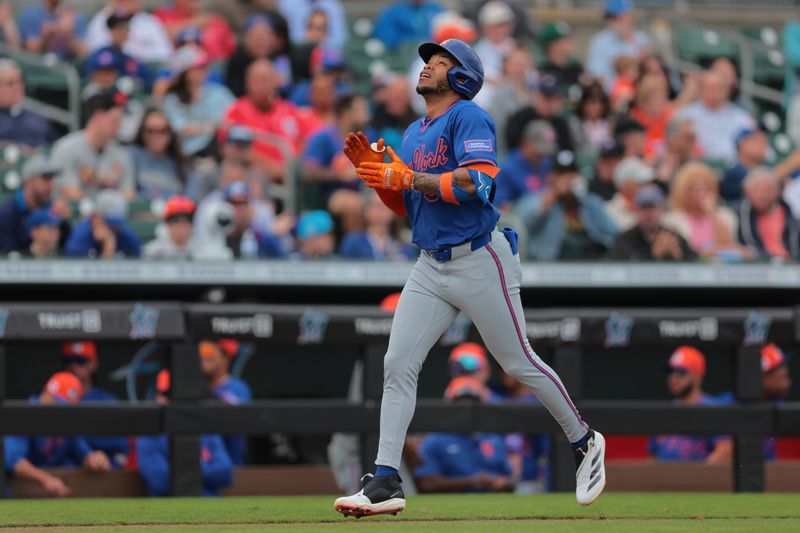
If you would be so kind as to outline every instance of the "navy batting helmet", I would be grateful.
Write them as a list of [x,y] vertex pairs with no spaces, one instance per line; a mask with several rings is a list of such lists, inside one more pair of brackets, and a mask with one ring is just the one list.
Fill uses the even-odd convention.
[[451,68],[448,72],[448,77],[450,85],[455,91],[466,96],[470,101],[479,92],[483,84],[484,74],[481,60],[475,51],[466,43],[457,39],[448,39],[439,44],[431,42],[422,44],[418,49],[420,57],[427,63],[435,53],[445,52],[455,58],[459,65]]

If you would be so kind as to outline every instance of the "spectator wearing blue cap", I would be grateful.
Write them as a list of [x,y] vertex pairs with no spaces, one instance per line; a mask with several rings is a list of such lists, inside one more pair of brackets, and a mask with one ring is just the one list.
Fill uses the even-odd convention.
[[268,13],[257,13],[249,17],[244,25],[242,38],[239,46],[229,59],[225,77],[226,85],[236,97],[240,97],[246,93],[246,75],[251,64],[258,59],[268,59],[273,63],[276,73],[279,78],[278,87],[285,91],[290,87],[293,77],[292,63],[288,54],[288,42],[279,34],[275,17]]
[[506,142],[508,150],[512,150],[520,146],[527,125],[533,120],[540,119],[549,121],[556,133],[558,147],[558,151],[568,151],[574,153],[576,144],[572,128],[567,120],[563,115],[565,99],[564,94],[564,83],[558,78],[550,74],[545,74],[540,77],[535,90],[531,92],[530,106],[519,109],[510,116],[505,128]]
[[616,74],[614,68],[614,61],[621,56],[640,58],[648,51],[648,39],[645,33],[637,30],[634,12],[634,5],[632,0],[606,0],[604,4],[604,17],[606,28],[594,35],[589,43],[586,69],[588,73],[601,79],[607,91],[610,91],[616,79]]
[[141,0],[121,0],[114,2],[110,2],[107,7],[97,12],[90,21],[86,34],[86,42],[91,52],[109,45],[112,39],[110,31],[106,20],[118,11],[131,15],[130,26],[130,33],[123,47],[125,53],[142,63],[166,62],[173,50],[172,43],[161,22],[153,15],[142,9]]
[[32,111],[23,108],[23,103],[26,94],[25,85],[20,68],[12,59],[0,59],[0,140],[15,143],[22,145],[23,150],[27,148],[37,148],[49,143],[55,138],[55,132],[46,118]]
[[278,6],[281,12],[288,22],[290,39],[294,43],[303,42],[308,34],[309,23],[316,12],[324,15],[326,24],[324,46],[341,50],[347,39],[347,26],[344,8],[339,0],[279,0]]
[[331,256],[335,251],[334,225],[333,220],[328,212],[323,210],[315,210],[304,214],[300,218],[297,225],[297,257],[306,260],[317,260]]
[[107,19],[107,25],[109,30],[111,41],[109,45],[99,48],[90,54],[83,71],[99,89],[109,89],[113,87],[119,77],[127,76],[137,81],[141,89],[149,89],[152,83],[152,76],[148,68],[123,51],[123,47],[129,36],[131,15],[123,12],[114,12]]
[[265,258],[280,258],[286,255],[280,239],[255,223],[254,211],[251,199],[251,190],[248,184],[243,181],[235,181],[224,188],[224,198],[233,208],[232,224],[226,236],[226,244],[236,258],[248,259]]
[[756,127],[749,127],[739,131],[735,138],[735,142],[737,153],[737,160],[735,164],[727,169],[723,175],[720,185],[720,194],[724,200],[730,204],[736,203],[742,199],[742,185],[749,171],[765,164],[769,150],[769,145],[766,133]]
[[65,250],[66,255],[74,257],[93,257],[103,259],[110,259],[124,257],[138,257],[141,252],[141,245],[139,237],[130,227],[127,222],[128,207],[124,197],[117,191],[107,189],[98,193],[95,198],[95,212],[80,222],[75,228],[68,239]]
[[654,184],[649,184],[639,189],[635,197],[635,214],[637,221],[636,225],[617,236],[608,256],[612,259],[622,261],[692,261],[698,257],[692,249],[686,240],[677,233],[665,227],[663,222],[666,206],[666,198],[660,187]]
[[50,259],[58,257],[61,253],[60,247],[61,233],[61,226],[64,221],[50,208],[40,208],[32,211],[26,222],[26,227],[30,236],[31,243],[28,249],[22,252],[22,256],[38,259]]
[[197,29],[201,35],[198,43],[207,53],[211,61],[218,61],[227,59],[232,53],[236,47],[236,37],[226,21],[219,15],[203,8],[200,2],[193,0],[172,0],[171,6],[157,7],[153,13],[161,22],[172,39],[176,40],[185,29]]
[[14,251],[23,252],[29,249],[31,243],[30,236],[26,223],[32,212],[42,208],[50,210],[55,178],[60,173],[60,168],[54,165],[44,156],[36,155],[27,160],[22,170],[23,186],[8,200],[0,208],[0,254],[6,254]]
[[397,231],[396,218],[390,209],[386,207],[374,191],[368,191],[363,202],[363,231],[352,231],[345,234],[339,248],[339,255],[344,258],[365,260],[386,261],[409,261],[418,257],[418,253],[412,245],[401,240]]
[[82,14],[73,6],[59,0],[44,0],[29,6],[21,12],[19,20],[20,39],[25,50],[31,53],[38,54],[54,53],[61,59],[67,61],[85,56],[87,52],[87,47],[84,40],[86,32],[86,21]]

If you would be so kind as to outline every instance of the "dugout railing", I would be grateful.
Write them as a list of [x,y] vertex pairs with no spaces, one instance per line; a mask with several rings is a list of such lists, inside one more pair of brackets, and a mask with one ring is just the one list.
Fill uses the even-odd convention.
[[[383,356],[391,326],[391,314],[374,307],[349,306],[237,305],[234,304],[129,303],[3,304],[0,308],[0,399],[5,399],[6,359],[25,355],[6,352],[6,341],[81,340],[160,340],[169,342],[168,366],[172,369],[172,402],[166,406],[147,404],[41,406],[6,399],[0,407],[0,433],[31,435],[141,435],[166,434],[170,435],[173,495],[200,495],[202,487],[198,457],[200,433],[214,433],[319,435],[344,432],[360,434],[364,467],[368,469],[376,447]],[[550,359],[586,418],[609,434],[730,434],[734,436],[733,484],[736,491],[764,491],[763,441],[767,435],[800,435],[800,404],[762,405],[759,348],[765,341],[791,345],[799,339],[800,315],[793,307],[746,309],[546,309],[526,311],[526,327],[538,351]],[[342,399],[291,400],[260,400],[244,406],[229,406],[203,400],[196,344],[200,338],[231,337],[260,344],[290,344],[353,347],[363,364],[363,401],[353,402]],[[725,344],[734,358],[734,392],[739,404],[722,407],[679,407],[667,402],[615,401],[582,401],[581,366],[585,351],[595,346],[610,348],[659,343]],[[411,431],[548,433],[563,443],[561,431],[544,408],[517,404],[449,405],[441,401],[421,400],[412,423]],[[551,446],[551,462],[554,490],[565,491],[574,489],[574,465],[568,446]],[[478,339],[476,329],[462,316],[441,339],[446,345]]]

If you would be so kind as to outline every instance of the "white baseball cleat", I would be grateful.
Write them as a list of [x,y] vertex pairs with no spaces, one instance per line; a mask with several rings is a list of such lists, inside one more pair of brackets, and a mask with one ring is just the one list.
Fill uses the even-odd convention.
[[405,508],[404,494],[401,487],[402,481],[398,475],[376,477],[371,474],[367,474],[361,478],[364,485],[361,491],[353,495],[339,498],[335,501],[334,509],[345,517],[354,516],[359,519],[364,516],[387,514],[395,515]]
[[603,435],[599,432],[590,429],[592,434],[587,443],[581,448],[575,450],[577,467],[576,476],[576,498],[578,503],[585,506],[590,505],[602,492],[606,484],[606,478],[604,460],[606,445]]

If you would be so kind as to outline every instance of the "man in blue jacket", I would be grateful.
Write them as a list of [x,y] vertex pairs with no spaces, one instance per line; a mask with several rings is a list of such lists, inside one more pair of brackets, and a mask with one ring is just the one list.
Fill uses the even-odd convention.
[[528,233],[528,258],[537,260],[550,261],[562,259],[569,260],[584,260],[601,257],[612,245],[619,229],[605,211],[604,203],[600,197],[588,191],[584,178],[577,173],[573,164],[569,165],[557,165],[550,177],[548,186],[543,192],[536,194],[529,194],[520,199],[515,209],[517,215],[526,226]]
[[94,213],[80,222],[74,229],[67,242],[65,251],[67,256],[80,257],[95,257],[103,259],[110,259],[120,257],[138,257],[141,252],[141,243],[139,237],[130,227],[127,222],[128,206],[122,194],[115,190],[107,189],[98,193],[95,200],[96,205]]
[[[199,345],[199,353],[201,365],[201,370],[207,381],[209,387],[218,398],[229,405],[237,405],[252,402],[252,393],[249,386],[245,381],[230,374],[229,369],[232,361],[237,355],[239,351],[239,342],[233,339],[219,339],[215,341],[209,340],[202,340]],[[224,435],[223,439],[229,455],[236,466],[245,464],[246,446],[245,437],[240,435]]]
[[[6,474],[18,479],[28,480],[39,484],[46,493],[53,497],[62,497],[70,495],[71,490],[62,480],[44,469],[53,467],[75,467],[80,466],[92,472],[107,472],[110,468],[110,462],[104,452],[92,449],[88,442],[81,437],[43,436],[6,436],[4,440],[4,461]],[[79,380],[73,374],[66,372],[58,372],[51,377],[40,394],[30,398],[30,403],[47,405],[58,404],[77,404],[80,400],[84,391]]]
[[[136,441],[139,469],[140,474],[145,484],[149,496],[167,496],[171,494],[170,478],[169,441],[166,435],[138,437]],[[233,464],[226,450],[222,437],[218,435],[201,435],[201,454],[200,458],[203,483],[203,495],[210,496],[219,495],[219,490],[232,483]],[[155,401],[163,405],[169,404],[170,378],[168,371],[163,370],[157,375]]]

